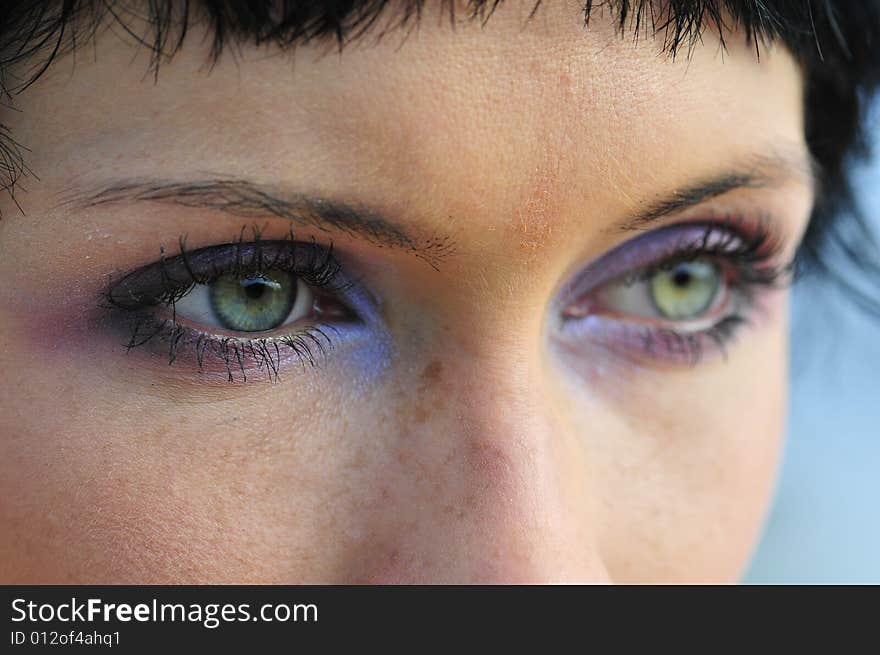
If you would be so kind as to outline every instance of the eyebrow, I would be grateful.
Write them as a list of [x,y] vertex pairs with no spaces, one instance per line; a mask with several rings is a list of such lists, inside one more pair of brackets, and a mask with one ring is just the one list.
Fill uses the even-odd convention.
[[737,169],[729,170],[677,189],[666,196],[654,201],[618,226],[621,231],[638,230],[668,216],[705,202],[736,190],[745,189],[777,188],[793,180],[798,181],[810,188],[814,195],[818,192],[820,176],[819,165],[812,157],[799,149],[791,151],[754,155],[740,165]]
[[[62,203],[84,208],[118,203],[159,202],[223,212],[234,216],[254,219],[278,217],[328,233],[335,230],[353,237],[359,237],[378,246],[408,251],[437,270],[439,262],[456,251],[454,242],[449,235],[420,236],[405,229],[373,209],[357,204],[300,193],[280,193],[245,179],[213,179],[200,181],[174,182],[159,180],[128,180],[116,182],[95,191],[70,197]],[[640,230],[668,216],[738,189],[778,187],[792,180],[798,180],[816,192],[819,187],[819,167],[811,157],[797,147],[749,157],[734,168],[674,190],[666,196],[654,201],[611,229],[622,231]]]
[[132,180],[117,182],[93,192],[68,197],[62,204],[85,208],[118,203],[149,202],[168,203],[186,207],[213,210],[239,217],[256,219],[278,217],[325,232],[337,231],[355,237],[359,237],[379,246],[407,251],[422,259],[436,270],[440,261],[455,252],[455,244],[449,235],[421,236],[411,233],[373,209],[356,204],[299,193],[277,193],[248,180],[236,179],[219,179],[190,182],[172,182],[156,180]]

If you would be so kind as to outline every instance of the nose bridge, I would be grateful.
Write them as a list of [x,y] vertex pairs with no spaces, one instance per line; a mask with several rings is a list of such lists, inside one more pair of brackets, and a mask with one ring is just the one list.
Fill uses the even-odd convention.
[[503,355],[500,361],[488,361],[470,385],[463,386],[459,404],[461,411],[456,432],[460,445],[459,469],[462,473],[461,482],[468,498],[474,499],[469,538],[472,551],[470,574],[475,580],[490,581],[515,580],[533,582],[576,580],[583,581],[602,581],[608,577],[599,557],[590,517],[592,505],[588,485],[583,477],[584,451],[577,435],[571,433],[555,408],[553,396],[542,382],[543,374],[538,360],[524,356],[517,360]]
[[426,421],[424,435],[408,438],[416,450],[408,462],[411,466],[410,516],[417,517],[392,536],[394,558],[387,558],[370,576],[371,581],[405,581],[425,575],[450,582],[604,582],[608,577],[598,552],[590,518],[591,498],[582,475],[584,454],[577,436],[567,431],[554,408],[553,396],[545,392],[539,358],[524,351],[514,358],[509,347],[497,348],[487,344],[464,356],[428,365],[421,374],[433,379],[432,386],[422,392],[444,396],[444,410]]

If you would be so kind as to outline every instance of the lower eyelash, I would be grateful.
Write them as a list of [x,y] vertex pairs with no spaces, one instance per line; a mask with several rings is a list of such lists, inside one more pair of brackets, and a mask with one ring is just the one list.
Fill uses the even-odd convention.
[[248,338],[211,335],[183,325],[172,319],[162,319],[150,314],[144,313],[132,317],[130,326],[131,336],[125,346],[128,351],[147,345],[166,351],[169,365],[187,355],[194,360],[200,372],[215,371],[225,375],[228,382],[247,381],[249,371],[256,371],[265,375],[272,381],[277,381],[283,360],[289,355],[295,358],[303,368],[317,366],[328,356],[335,344],[329,333],[339,332],[333,325],[311,325],[284,335],[262,338]]
[[659,330],[655,328],[644,328],[641,336],[642,348],[648,356],[666,359],[675,363],[682,362],[695,367],[702,359],[708,341],[715,347],[725,360],[727,356],[727,347],[733,340],[741,328],[748,325],[749,321],[743,314],[733,314],[723,318],[713,326],[700,332],[689,333],[667,328]]
[[[749,299],[731,313],[719,319],[714,325],[695,331],[689,331],[668,327],[660,327],[596,315],[564,322],[563,327],[566,334],[561,342],[565,348],[582,357],[579,344],[598,345],[609,352],[634,361],[646,360],[653,364],[687,365],[693,367],[700,363],[707,354],[717,354],[726,360],[728,348],[742,328],[751,324],[750,313],[758,308]],[[593,353],[589,352],[586,357],[594,357]]]

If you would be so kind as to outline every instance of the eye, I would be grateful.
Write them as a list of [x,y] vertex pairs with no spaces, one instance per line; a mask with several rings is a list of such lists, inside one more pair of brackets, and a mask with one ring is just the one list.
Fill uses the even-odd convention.
[[740,326],[748,324],[764,288],[776,286],[789,279],[790,264],[780,265],[781,240],[763,221],[753,224],[737,219],[723,223],[689,224],[670,226],[639,236],[611,251],[583,269],[563,291],[559,337],[570,351],[589,357],[597,344],[640,361],[652,359],[695,364],[708,348],[725,354],[727,344]]
[[275,269],[256,275],[247,276],[227,274],[205,284],[195,284],[187,294],[175,301],[174,310],[178,319],[194,322],[208,328],[217,328],[237,332],[266,332],[292,324],[310,315],[315,306],[315,295],[303,280],[286,271]]
[[729,289],[719,264],[710,260],[683,261],[642,274],[606,284],[597,293],[599,304],[595,309],[614,314],[672,321],[687,321],[700,320],[723,303]]
[[159,260],[114,280],[104,295],[110,324],[124,333],[126,350],[143,346],[147,352],[166,356],[169,364],[184,361],[203,373],[217,372],[230,380],[247,380],[249,375],[258,371],[274,380],[289,362],[314,365],[338,345],[366,345],[371,336],[382,334],[374,298],[361,283],[347,274],[329,246],[297,241],[292,236],[284,241],[237,242],[187,251],[182,237],[180,254],[169,258],[161,248]]

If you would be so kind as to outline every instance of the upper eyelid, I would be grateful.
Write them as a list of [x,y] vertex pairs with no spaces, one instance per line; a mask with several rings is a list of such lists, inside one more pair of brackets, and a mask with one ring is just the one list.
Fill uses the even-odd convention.
[[[569,279],[557,296],[557,304],[561,309],[587,293],[624,275],[642,270],[661,263],[681,253],[682,247],[694,245],[693,252],[699,253],[698,245],[711,233],[717,233],[721,239],[729,235],[745,244],[749,244],[749,236],[739,233],[729,221],[721,222],[706,221],[697,223],[683,223],[668,225],[640,235],[613,248],[599,257]],[[782,246],[777,235],[771,232],[764,232],[753,238],[766,247],[766,252],[753,254],[754,258],[771,260]]]
[[[181,237],[181,253],[169,257],[163,252],[159,260],[138,268],[111,282],[105,294],[110,304],[122,308],[157,304],[175,293],[223,274],[270,268],[280,266],[295,273],[305,281],[341,293],[352,281],[342,273],[342,266],[333,252],[332,246],[326,247],[310,242],[284,241],[255,241],[247,243],[238,242],[206,247],[189,252],[185,249],[185,239]],[[321,275],[320,279],[305,278],[308,274]],[[338,279],[338,286],[333,283]]]

